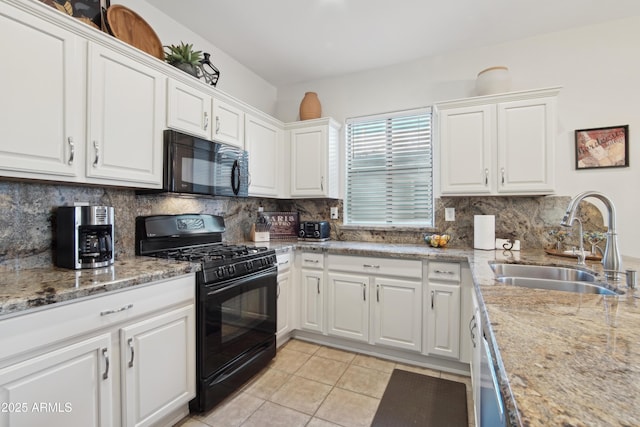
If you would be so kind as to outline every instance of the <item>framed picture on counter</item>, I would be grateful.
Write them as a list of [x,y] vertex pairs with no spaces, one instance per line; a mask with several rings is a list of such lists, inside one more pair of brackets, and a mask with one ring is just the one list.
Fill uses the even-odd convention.
[[271,225],[269,233],[271,239],[294,239],[298,237],[299,221],[299,216],[298,212],[263,212],[262,214]]
[[628,145],[629,133],[628,125],[621,125],[601,128],[583,129],[575,130],[576,169],[611,168],[612,167],[629,167],[629,147]]

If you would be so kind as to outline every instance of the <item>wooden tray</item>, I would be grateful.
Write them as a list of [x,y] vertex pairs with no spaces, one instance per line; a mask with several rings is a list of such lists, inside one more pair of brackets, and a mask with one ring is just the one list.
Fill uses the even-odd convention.
[[137,48],[163,61],[165,56],[162,44],[156,33],[146,21],[136,13],[130,9],[121,5],[117,4],[110,6],[107,10],[107,21],[109,30],[112,35],[120,40]]
[[[545,249],[545,252],[550,255],[564,257],[572,258],[576,258],[577,260],[577,255],[575,255],[569,252],[561,251],[553,249]],[[594,255],[589,252],[587,252],[585,259],[588,260],[598,261],[602,260],[602,256],[598,254]]]

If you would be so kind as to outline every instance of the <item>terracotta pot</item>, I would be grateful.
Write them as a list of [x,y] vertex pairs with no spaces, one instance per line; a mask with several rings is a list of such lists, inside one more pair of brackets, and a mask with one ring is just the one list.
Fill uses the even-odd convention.
[[306,92],[304,97],[301,102],[299,112],[300,116],[300,120],[316,119],[322,117],[321,105],[316,92]]

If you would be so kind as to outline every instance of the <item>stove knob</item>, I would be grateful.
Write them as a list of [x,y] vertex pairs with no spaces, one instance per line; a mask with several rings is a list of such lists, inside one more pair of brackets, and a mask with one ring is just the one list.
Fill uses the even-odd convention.
[[247,261],[246,263],[246,267],[248,271],[251,271],[253,268],[253,262],[251,261]]
[[235,274],[236,270],[234,265],[229,265],[228,268],[228,274],[231,275]]
[[220,278],[224,277],[224,270],[223,268],[219,268],[216,270],[216,274],[218,278]]

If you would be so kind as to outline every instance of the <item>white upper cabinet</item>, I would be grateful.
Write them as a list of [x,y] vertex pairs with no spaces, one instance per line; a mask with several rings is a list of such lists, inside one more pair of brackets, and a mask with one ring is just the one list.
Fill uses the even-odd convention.
[[339,132],[340,126],[334,119],[324,118],[288,124],[291,147],[291,198],[339,198]]
[[167,126],[180,131],[207,139],[211,139],[212,105],[212,99],[210,95],[176,80],[169,78],[167,85]]
[[223,142],[244,149],[244,111],[238,107],[225,102],[215,97],[213,99],[213,118],[212,139],[216,141]]
[[284,169],[284,150],[282,150],[282,130],[272,124],[246,113],[245,120],[245,148],[249,154],[249,171],[250,177],[249,196],[279,197],[281,191]]
[[83,97],[84,93],[83,62],[79,47],[82,43],[78,36],[58,26],[0,2],[0,35],[5,42],[2,49],[5,56],[0,65],[0,90],[3,100],[0,104],[0,127],[2,134],[0,141],[0,174],[6,176],[75,181],[81,173],[84,138],[84,118]]
[[162,184],[162,155],[165,102],[165,77],[158,71],[135,61],[124,55],[96,44],[89,43],[89,92],[88,131],[87,174],[90,182],[124,182],[142,187],[159,188]]
[[557,114],[556,107],[559,88],[547,89],[479,97],[441,103],[436,106],[438,118],[437,138],[440,152],[439,175],[442,195],[499,195],[548,194],[554,193],[554,155]]

